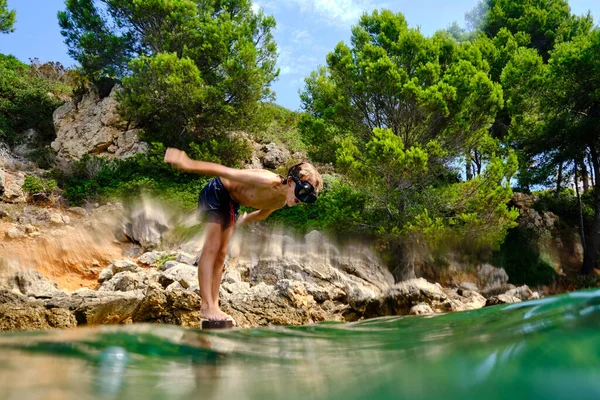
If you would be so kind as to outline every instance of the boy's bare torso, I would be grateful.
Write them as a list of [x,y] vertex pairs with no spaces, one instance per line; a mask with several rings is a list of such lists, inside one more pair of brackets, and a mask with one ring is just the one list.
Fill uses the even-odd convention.
[[242,205],[257,209],[278,209],[284,207],[286,203],[286,199],[279,188],[282,184],[281,177],[278,175],[269,171],[261,170],[245,170],[255,174],[257,179],[252,182],[245,182],[235,181],[221,177],[221,180],[233,200]]

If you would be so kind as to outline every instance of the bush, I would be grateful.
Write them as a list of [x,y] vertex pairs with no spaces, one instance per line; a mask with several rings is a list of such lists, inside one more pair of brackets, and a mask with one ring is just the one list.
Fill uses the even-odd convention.
[[197,205],[197,195],[209,178],[177,171],[163,161],[165,149],[161,144],[153,144],[150,151],[146,154],[141,154],[122,160],[117,159],[111,160],[87,155],[73,165],[70,171],[66,172],[55,171],[53,174],[65,191],[65,196],[71,205],[81,205],[87,200],[117,197],[125,199],[138,196],[142,192],[146,192],[159,198],[166,199],[173,205],[186,209],[194,209]]
[[59,189],[56,181],[51,179],[49,180],[32,176],[27,176],[24,181],[23,187],[22,188],[24,192],[28,194],[29,201],[40,202],[45,202],[49,201],[54,203],[60,195],[60,189]]
[[11,144],[17,144],[22,140],[18,135],[33,127],[40,135],[39,139],[43,142],[52,138],[54,134],[52,115],[55,109],[64,103],[64,93],[69,91],[69,87],[63,83],[57,83],[49,79],[38,76],[35,69],[19,61],[14,57],[0,54],[0,139],[4,139]]
[[498,251],[493,254],[492,262],[496,267],[503,268],[507,273],[509,277],[509,282],[518,285],[525,284],[533,286],[538,285],[546,285],[554,282],[558,276],[553,267],[541,258],[540,253],[536,246],[536,234],[533,229],[517,227],[519,228],[510,229],[505,240]]

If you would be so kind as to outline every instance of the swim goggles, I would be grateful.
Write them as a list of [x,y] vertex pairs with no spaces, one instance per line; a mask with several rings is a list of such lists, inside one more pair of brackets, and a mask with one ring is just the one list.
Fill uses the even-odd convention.
[[302,202],[307,203],[314,203],[317,199],[317,195],[315,192],[314,188],[310,182],[306,181],[302,181],[295,177],[290,175],[291,179],[296,183],[295,190],[295,194],[296,198]]

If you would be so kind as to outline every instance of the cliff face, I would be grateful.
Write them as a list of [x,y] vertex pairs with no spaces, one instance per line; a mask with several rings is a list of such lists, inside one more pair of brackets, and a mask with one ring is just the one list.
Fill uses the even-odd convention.
[[56,138],[51,145],[56,152],[58,160],[67,160],[78,159],[87,154],[92,154],[113,157],[124,158],[147,150],[147,145],[138,138],[140,130],[132,126],[129,121],[123,120],[117,111],[117,93],[120,89],[116,85],[107,97],[101,98],[95,91],[87,92],[79,102],[68,102],[54,111],[53,118],[56,134]]
[[[540,261],[549,265],[559,274],[563,273],[565,269],[579,270],[583,261],[583,248],[578,228],[574,226],[559,225],[560,217],[550,211],[540,212],[534,209],[535,202],[539,199],[535,196],[516,192],[511,204],[519,209],[520,215],[517,220],[518,226],[519,243],[533,252],[538,257]],[[521,257],[526,256],[521,253]]]

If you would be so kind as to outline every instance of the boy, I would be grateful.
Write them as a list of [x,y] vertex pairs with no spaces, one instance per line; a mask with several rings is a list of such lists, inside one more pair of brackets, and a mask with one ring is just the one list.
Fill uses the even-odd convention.
[[164,161],[183,171],[207,175],[216,177],[205,186],[199,195],[199,207],[207,219],[205,227],[206,239],[198,264],[198,273],[200,293],[202,300],[201,317],[210,320],[234,320],[219,309],[219,291],[228,244],[234,228],[234,220],[240,205],[258,209],[250,214],[245,213],[237,219],[237,226],[267,218],[272,212],[287,205],[291,207],[301,202],[313,203],[323,186],[322,178],[315,167],[308,163],[300,163],[290,168],[286,178],[266,170],[235,169],[209,162],[191,160],[182,150],[167,148]]

